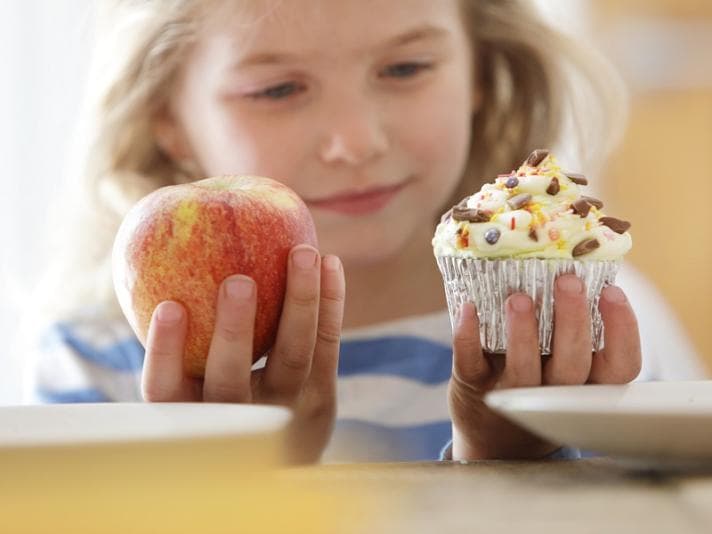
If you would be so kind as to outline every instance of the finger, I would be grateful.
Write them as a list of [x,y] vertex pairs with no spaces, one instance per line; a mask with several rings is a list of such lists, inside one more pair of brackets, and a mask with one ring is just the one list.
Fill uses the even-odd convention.
[[632,381],[640,372],[642,363],[640,339],[636,317],[623,291],[615,286],[609,286],[602,291],[599,307],[604,325],[604,349],[594,355],[589,381],[594,383],[613,384],[623,384]]
[[480,388],[484,387],[491,374],[490,366],[482,352],[479,330],[479,323],[474,304],[467,302],[462,304],[458,315],[453,333],[453,377],[456,382],[462,382],[472,387]]
[[252,361],[254,327],[256,308],[256,287],[253,280],[243,274],[226,278],[219,291],[216,314],[216,323],[207,359],[205,377],[203,388],[203,400],[207,402],[250,402],[251,398],[250,376]]
[[344,272],[339,258],[335,256],[325,256],[321,263],[321,285],[316,340],[310,375],[303,387],[298,408],[294,412],[294,417],[287,433],[289,455],[288,462],[297,464],[317,462],[329,440],[336,414],[336,388],[339,351],[345,295]]
[[539,350],[537,321],[535,316],[533,303],[529,296],[522,294],[512,294],[505,303],[507,338],[507,349],[505,365],[499,384],[500,387],[520,387],[541,385],[541,356]]
[[482,431],[483,415],[488,413],[483,400],[484,394],[494,386],[494,379],[488,362],[484,357],[481,345],[477,312],[473,303],[465,302],[460,307],[453,326],[453,362],[452,375],[448,385],[448,404],[453,424],[453,434],[464,438],[456,440],[458,448],[462,448],[462,444],[480,440],[472,437],[473,430]]
[[591,325],[584,283],[576,276],[572,274],[565,274],[558,278],[555,285],[554,306],[554,329],[552,357],[543,368],[543,382],[547,384],[560,384],[564,385],[583,384],[587,381],[590,372],[592,356]]
[[187,322],[186,314],[182,306],[176,302],[170,301],[165,301],[160,303],[154,311],[149,327],[147,338],[145,359],[142,375],[142,393],[145,400],[149,402],[163,402],[194,401],[199,400],[199,385],[195,380],[186,376],[183,367],[183,360]]
[[335,386],[338,364],[341,331],[342,327],[345,297],[345,283],[343,267],[339,258],[330,254],[322,259],[320,300],[318,314],[318,321],[313,361],[309,380],[321,389],[325,386]]
[[309,375],[315,346],[320,292],[320,260],[318,252],[311,246],[301,245],[291,250],[289,261],[286,293],[277,336],[274,347],[267,360],[263,383],[269,401],[288,405],[296,398]]

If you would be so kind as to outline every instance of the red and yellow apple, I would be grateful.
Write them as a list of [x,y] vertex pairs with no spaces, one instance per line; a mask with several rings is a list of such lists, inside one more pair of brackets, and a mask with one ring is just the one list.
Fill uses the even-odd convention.
[[274,343],[285,291],[288,255],[291,248],[304,243],[317,247],[315,227],[308,208],[293,190],[273,179],[251,176],[225,176],[160,188],[140,200],[125,217],[116,236],[112,257],[114,285],[121,308],[139,339],[145,345],[151,316],[160,301],[171,300],[181,303],[188,312],[188,328],[183,365],[190,376],[204,376],[205,365],[214,329],[218,291],[223,280],[230,275],[241,274],[251,277],[257,285],[257,305],[253,343],[255,360],[267,352]]

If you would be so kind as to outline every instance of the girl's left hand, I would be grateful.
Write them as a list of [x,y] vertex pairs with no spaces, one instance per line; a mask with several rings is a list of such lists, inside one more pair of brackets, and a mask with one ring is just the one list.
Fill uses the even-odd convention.
[[[254,281],[243,275],[230,276],[223,283],[217,300],[216,323],[207,360],[204,380],[187,376],[183,365],[185,340],[187,329],[187,314],[180,304],[168,301],[161,303],[154,314],[149,330],[142,380],[143,397],[150,402],[221,402],[275,404],[289,407],[294,415],[286,433],[287,459],[290,463],[309,463],[318,461],[330,438],[336,414],[336,386],[339,349],[345,292],[344,271],[337,256],[320,257],[317,250],[307,244],[292,248],[288,265],[286,290],[276,339],[264,368],[252,371],[252,345],[257,299]],[[227,289],[236,282],[241,287],[251,287],[250,291],[238,294]],[[161,311],[167,306],[174,311],[170,320],[161,319]]]
[[454,333],[453,371],[449,386],[449,404],[453,427],[453,460],[469,460],[491,458],[541,458],[556,450],[558,445],[547,442],[493,412],[483,401],[484,394],[492,389],[549,385],[570,385],[590,383],[607,384],[621,384],[630,382],[639,374],[641,367],[641,348],[636,317],[623,291],[612,285],[602,291],[599,307],[604,324],[604,350],[592,354],[589,316],[583,282],[574,275],[563,275],[556,279],[553,348],[551,357],[544,357],[539,353],[537,324],[533,303],[527,295],[515,294],[507,298],[506,306],[508,346],[506,356],[482,353],[477,315],[473,304],[463,305]]

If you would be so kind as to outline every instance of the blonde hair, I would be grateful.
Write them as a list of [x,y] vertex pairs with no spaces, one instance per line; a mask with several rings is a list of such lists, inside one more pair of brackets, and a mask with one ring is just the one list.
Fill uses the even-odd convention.
[[[69,195],[80,200],[73,211],[76,216],[66,232],[73,237],[68,249],[60,250],[59,263],[39,290],[47,304],[47,295],[57,297],[47,305],[57,314],[95,303],[114,315],[118,310],[111,283],[110,255],[113,238],[124,213],[141,197],[158,187],[199,178],[163,152],[152,135],[152,120],[165,105],[172,84],[202,24],[201,18],[207,12],[205,0],[114,0],[103,13],[97,33],[105,38],[95,55],[87,111],[93,122],[83,134],[85,148],[77,186]],[[563,131],[568,126],[579,141],[578,152],[587,163],[607,152],[602,140],[613,141],[620,129],[623,101],[619,86],[605,61],[541,21],[531,4],[523,0],[461,0],[464,19],[478,58],[477,80],[482,90],[482,105],[472,119],[473,136],[468,167],[452,201],[458,200],[497,173],[514,168],[533,148],[550,147],[561,141]]]

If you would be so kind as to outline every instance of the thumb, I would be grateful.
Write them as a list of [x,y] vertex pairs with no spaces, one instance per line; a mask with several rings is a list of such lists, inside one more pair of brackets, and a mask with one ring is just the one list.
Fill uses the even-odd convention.
[[485,358],[482,351],[479,332],[479,322],[474,304],[467,302],[461,305],[453,331],[453,377],[455,383],[464,383],[471,387],[478,387],[484,384],[491,375],[491,371],[489,363]]

